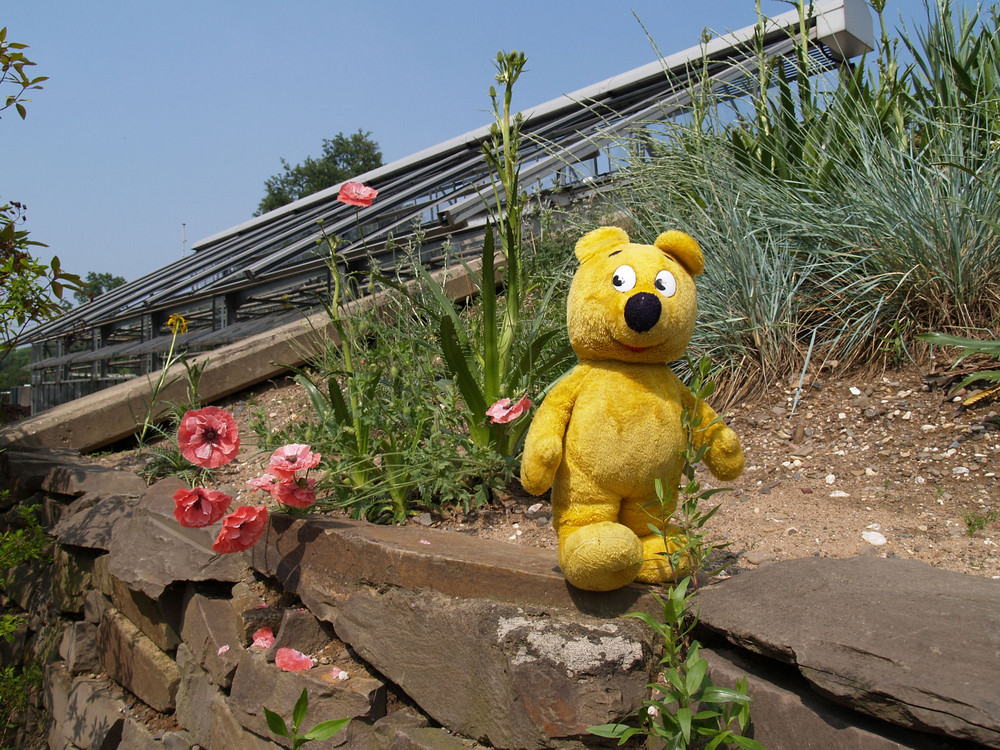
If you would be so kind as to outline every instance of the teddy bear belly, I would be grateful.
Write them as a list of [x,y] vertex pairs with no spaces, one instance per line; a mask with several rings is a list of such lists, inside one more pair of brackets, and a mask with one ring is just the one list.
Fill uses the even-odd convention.
[[578,401],[566,433],[566,460],[560,470],[583,472],[594,485],[621,498],[645,500],[655,496],[654,479],[669,480],[679,475],[681,464],[679,453],[684,444],[679,414],[660,399],[635,399],[634,394],[630,407],[623,410],[615,410],[607,399],[588,405]]

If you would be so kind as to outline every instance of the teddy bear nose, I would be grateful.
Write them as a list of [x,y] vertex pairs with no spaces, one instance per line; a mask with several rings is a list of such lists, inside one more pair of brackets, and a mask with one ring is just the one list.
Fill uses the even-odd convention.
[[655,326],[661,314],[661,302],[653,293],[641,292],[634,295],[626,302],[624,314],[625,321],[630,328],[638,333],[644,333]]

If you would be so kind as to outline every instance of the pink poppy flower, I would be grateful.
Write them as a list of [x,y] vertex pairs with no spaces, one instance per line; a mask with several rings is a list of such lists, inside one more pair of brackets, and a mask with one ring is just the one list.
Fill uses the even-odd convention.
[[221,531],[212,546],[213,551],[224,554],[243,551],[253,546],[261,536],[267,524],[268,516],[267,508],[262,507],[241,506],[223,520]]
[[342,185],[337,197],[340,202],[361,207],[369,207],[377,196],[378,192],[372,188],[356,182],[347,182]]
[[298,508],[306,508],[312,506],[316,501],[314,489],[315,483],[314,479],[302,480],[287,479],[273,485],[270,491],[273,498],[279,503]]
[[216,468],[230,462],[236,457],[240,444],[236,422],[228,412],[218,407],[211,406],[196,410],[189,410],[182,417],[178,431],[178,442],[180,450],[185,459],[198,466],[206,468]]
[[257,630],[253,635],[252,646],[264,649],[270,648],[273,644],[275,640],[272,629],[266,626]]
[[274,487],[279,480],[275,477],[269,474],[263,474],[262,476],[251,479],[247,482],[248,486],[252,487],[254,491],[262,490],[271,495]]
[[486,412],[486,416],[489,417],[491,422],[498,424],[503,424],[508,423],[516,419],[529,410],[532,402],[525,396],[518,401],[512,404],[509,398],[503,398],[492,404]]
[[192,489],[182,488],[177,490],[174,495],[175,506],[174,515],[176,520],[182,527],[199,528],[204,527],[214,523],[224,516],[232,501],[231,497],[221,492],[197,487]]
[[267,472],[281,479],[292,479],[297,471],[305,471],[318,465],[321,459],[321,454],[311,452],[310,446],[302,444],[288,444],[277,449],[270,457]]
[[314,661],[309,657],[296,650],[288,648],[278,648],[275,658],[275,665],[280,669],[287,672],[307,670],[314,666]]

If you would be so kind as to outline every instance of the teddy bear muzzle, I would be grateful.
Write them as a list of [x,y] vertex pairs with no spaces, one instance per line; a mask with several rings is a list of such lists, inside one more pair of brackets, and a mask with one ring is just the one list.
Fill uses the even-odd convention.
[[629,328],[638,333],[644,333],[652,329],[659,320],[662,309],[660,300],[653,294],[646,292],[640,292],[627,299],[624,310],[624,319]]

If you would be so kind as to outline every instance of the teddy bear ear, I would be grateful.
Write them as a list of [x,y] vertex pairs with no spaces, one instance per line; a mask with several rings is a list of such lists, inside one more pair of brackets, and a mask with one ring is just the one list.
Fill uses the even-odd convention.
[[699,245],[692,237],[685,233],[674,230],[661,233],[655,240],[655,246],[678,261],[693,276],[700,275],[704,269],[704,257]]
[[584,263],[591,259],[601,252],[608,251],[625,244],[629,244],[629,237],[623,229],[611,226],[603,226],[591,231],[578,240],[575,247],[575,253],[580,263]]

